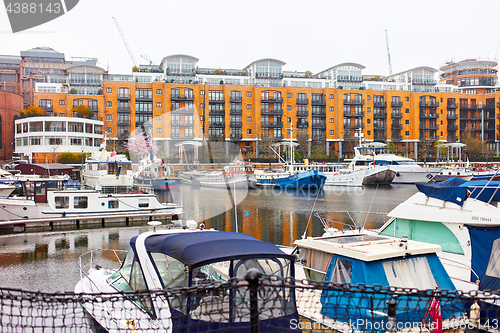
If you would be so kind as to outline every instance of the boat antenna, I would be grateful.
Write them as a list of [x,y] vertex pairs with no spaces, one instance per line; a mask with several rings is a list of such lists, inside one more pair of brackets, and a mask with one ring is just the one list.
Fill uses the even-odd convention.
[[315,200],[307,223],[303,234],[302,237],[302,239],[305,239],[307,231],[307,230],[312,219],[312,215],[314,211],[317,200],[318,199],[320,190],[318,189],[317,191]]

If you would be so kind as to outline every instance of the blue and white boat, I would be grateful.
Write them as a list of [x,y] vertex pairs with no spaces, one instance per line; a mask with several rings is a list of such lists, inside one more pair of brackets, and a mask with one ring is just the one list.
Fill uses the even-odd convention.
[[257,185],[264,186],[269,186],[280,189],[305,189],[318,190],[324,187],[327,177],[323,172],[316,170],[299,170],[299,166],[292,164],[287,164],[283,170],[255,170],[255,175],[257,179]]
[[[280,250],[276,245],[256,239],[246,234],[196,229],[195,221],[193,226],[186,229],[169,229],[143,233],[131,239],[128,251],[119,269],[106,269],[96,265],[109,266],[112,256],[104,255],[100,257],[96,251],[91,251],[80,258],[81,279],[75,287],[77,293],[91,294],[96,293],[124,293],[148,291],[148,297],[125,297],[119,302],[85,302],[81,305],[106,331],[115,332],[127,330],[142,332],[250,332],[250,301],[247,282],[243,279],[251,268],[257,269],[261,274],[273,277],[266,280],[268,287],[260,287],[258,295],[259,311],[258,332],[288,331],[292,320],[298,321],[294,290],[285,287],[285,283],[294,277],[294,258]],[[216,286],[227,285],[210,293],[204,286]]]
[[[295,241],[294,253],[298,258],[296,269],[296,279],[305,278],[309,280],[333,283],[331,287],[322,289],[297,289],[297,306],[300,315],[313,322],[340,332],[354,332],[373,331],[373,327],[386,328],[388,320],[387,301],[394,295],[398,295],[394,327],[405,327],[412,322],[423,322],[429,307],[429,300],[408,295],[405,291],[412,290],[428,290],[431,296],[436,289],[452,292],[456,289],[437,255],[442,250],[438,245],[379,235],[371,231],[362,230],[342,231],[331,228],[325,228],[326,232],[322,237],[310,237]],[[442,300],[441,305],[443,330],[460,322],[460,314],[457,310],[457,304]],[[394,292],[388,293],[372,293],[368,296],[354,287],[350,290],[346,285],[355,286],[378,286]]]

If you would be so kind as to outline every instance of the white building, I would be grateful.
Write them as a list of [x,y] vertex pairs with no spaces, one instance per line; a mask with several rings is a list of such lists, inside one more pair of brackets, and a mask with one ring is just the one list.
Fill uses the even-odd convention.
[[103,121],[82,118],[70,117],[57,117],[43,116],[41,117],[28,117],[15,120],[15,153],[18,153],[24,159],[31,159],[35,153],[62,153],[66,152],[75,153],[90,152],[98,151],[104,137],[103,132]]

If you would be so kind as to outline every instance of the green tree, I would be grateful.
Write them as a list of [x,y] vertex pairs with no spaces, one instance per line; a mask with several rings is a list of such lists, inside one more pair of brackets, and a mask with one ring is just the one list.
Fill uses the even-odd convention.
[[486,150],[485,147],[485,143],[478,138],[469,130],[465,130],[460,134],[462,143],[464,143],[467,147],[464,152],[470,157],[468,158],[474,158],[483,157]]

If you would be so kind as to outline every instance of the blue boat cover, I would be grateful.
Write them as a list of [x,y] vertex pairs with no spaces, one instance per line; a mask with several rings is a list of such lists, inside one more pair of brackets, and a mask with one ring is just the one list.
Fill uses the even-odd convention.
[[[353,318],[362,323],[362,327],[355,327],[362,331],[372,331],[371,327],[379,326],[387,320],[387,314],[377,309],[384,309],[391,295],[374,293],[369,296],[360,292],[348,292],[344,289],[331,288],[323,291],[321,297],[321,314],[327,317],[346,322]],[[350,285],[391,287],[382,264],[385,262],[402,260],[401,258],[389,259],[368,262],[334,254],[326,274],[326,279],[331,276],[337,259],[343,259],[352,262],[352,269]],[[397,307],[396,318],[398,323],[414,322],[417,317],[423,320],[429,307],[429,300],[411,296],[398,296],[397,301]],[[444,290],[452,292],[456,289],[438,257],[434,253],[425,255],[435,281],[439,291]],[[441,300],[441,307],[443,318],[453,318],[460,315],[461,301]],[[412,256],[407,258],[415,258],[423,256]],[[434,292],[430,289],[430,295]]]
[[477,276],[471,273],[471,281],[476,282],[477,279],[480,279],[479,290],[500,290],[500,276],[498,273],[498,265],[496,262],[500,256],[500,250],[499,246],[500,240],[500,227],[495,227],[473,226],[467,225],[468,230],[470,235],[472,251],[472,269],[477,275]]
[[455,177],[442,182],[432,183],[420,183],[416,184],[418,190],[427,196],[454,203],[458,205],[462,206],[467,196],[486,202],[493,201],[500,201],[500,182],[489,181],[485,180],[473,181],[468,181]]
[[[153,235],[147,238],[145,242],[146,248],[149,253],[154,252],[166,254],[180,261],[189,266],[201,266],[213,262],[236,259],[251,258],[273,258],[277,257],[286,258],[293,260],[292,256],[285,253],[272,243],[258,240],[249,235],[239,233],[219,231],[199,231],[195,232],[190,232],[164,235],[164,234]],[[131,245],[135,241],[135,236],[131,241]]]

